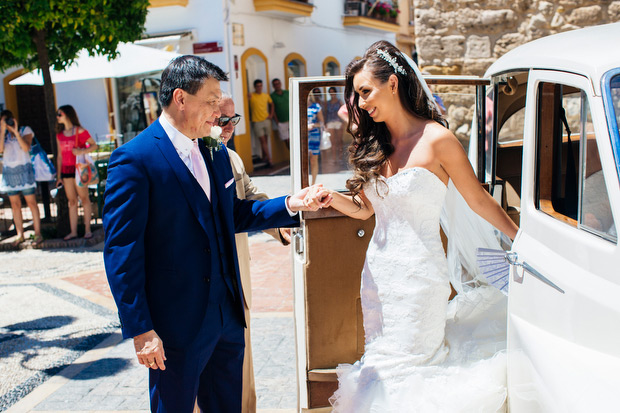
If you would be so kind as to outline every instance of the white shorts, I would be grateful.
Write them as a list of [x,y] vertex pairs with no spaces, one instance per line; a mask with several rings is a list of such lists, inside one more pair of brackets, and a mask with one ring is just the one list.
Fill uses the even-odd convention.
[[284,141],[289,140],[289,122],[279,122],[277,126],[278,132],[280,139]]
[[327,123],[326,126],[329,129],[337,129],[337,130],[341,128],[343,124],[343,122],[336,120],[335,120]]
[[271,120],[269,119],[265,119],[265,120],[258,122],[252,122],[252,127],[257,138],[258,137],[264,136],[269,137],[271,134]]

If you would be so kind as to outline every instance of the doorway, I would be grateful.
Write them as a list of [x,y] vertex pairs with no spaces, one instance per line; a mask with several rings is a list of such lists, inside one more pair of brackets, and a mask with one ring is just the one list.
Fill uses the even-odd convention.
[[[251,126],[249,99],[248,95],[254,91],[253,83],[257,79],[263,80],[263,93],[270,93],[270,81],[268,68],[267,57],[259,50],[255,48],[250,48],[244,52],[241,58],[241,67],[243,91],[243,102],[245,129],[245,133],[241,134],[235,135],[234,141],[236,150],[242,159],[248,173],[254,172],[254,163],[259,166],[258,162],[262,155],[260,144],[258,137],[254,136]],[[272,158],[273,163],[274,157],[272,139],[270,136],[268,140],[268,145]]]

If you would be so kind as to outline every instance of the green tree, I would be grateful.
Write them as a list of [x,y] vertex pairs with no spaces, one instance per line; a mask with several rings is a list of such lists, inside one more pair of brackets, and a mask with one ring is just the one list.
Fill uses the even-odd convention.
[[117,55],[118,42],[130,42],[139,38],[143,34],[149,0],[0,0],[0,72],[16,66],[22,66],[29,70],[40,68],[43,74],[46,115],[54,157],[57,153],[55,134],[56,111],[50,73],[50,66],[55,70],[61,70],[73,63],[79,51],[85,49],[92,55],[107,55],[111,59]]

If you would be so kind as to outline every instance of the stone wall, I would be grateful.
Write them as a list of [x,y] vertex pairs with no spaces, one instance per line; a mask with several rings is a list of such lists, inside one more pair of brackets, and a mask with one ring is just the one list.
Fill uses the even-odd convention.
[[415,8],[415,34],[419,63],[422,68],[432,74],[461,75],[483,75],[486,70],[496,59],[515,47],[535,39],[556,33],[589,26],[620,21],[620,0],[480,0],[414,0]]
[[[419,64],[424,73],[439,75],[472,75],[483,76],[486,70],[493,62],[511,49],[535,39],[561,32],[589,26],[620,21],[620,0],[421,0],[414,0],[415,10],[415,39]],[[434,86],[434,91],[440,94],[446,104],[448,121],[451,129],[466,148],[474,111],[474,87],[462,87]]]

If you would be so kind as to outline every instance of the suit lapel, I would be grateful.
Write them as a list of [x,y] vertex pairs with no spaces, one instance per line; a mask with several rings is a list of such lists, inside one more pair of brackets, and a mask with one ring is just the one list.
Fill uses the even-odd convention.
[[[182,161],[172,143],[159,124],[159,128],[155,131],[154,136],[156,140],[156,145],[159,149],[179,181],[179,184],[194,214],[205,231],[209,232],[207,223],[211,215],[211,206],[206,195],[196,180],[187,167]],[[213,193],[213,182],[211,185]]]
[[210,179],[211,195],[211,203],[214,209],[216,208],[219,200],[219,194],[218,189],[223,187],[218,175],[216,172],[216,168],[212,159],[210,151],[206,146],[202,140],[199,140],[199,147],[201,151],[202,155],[205,160]]

